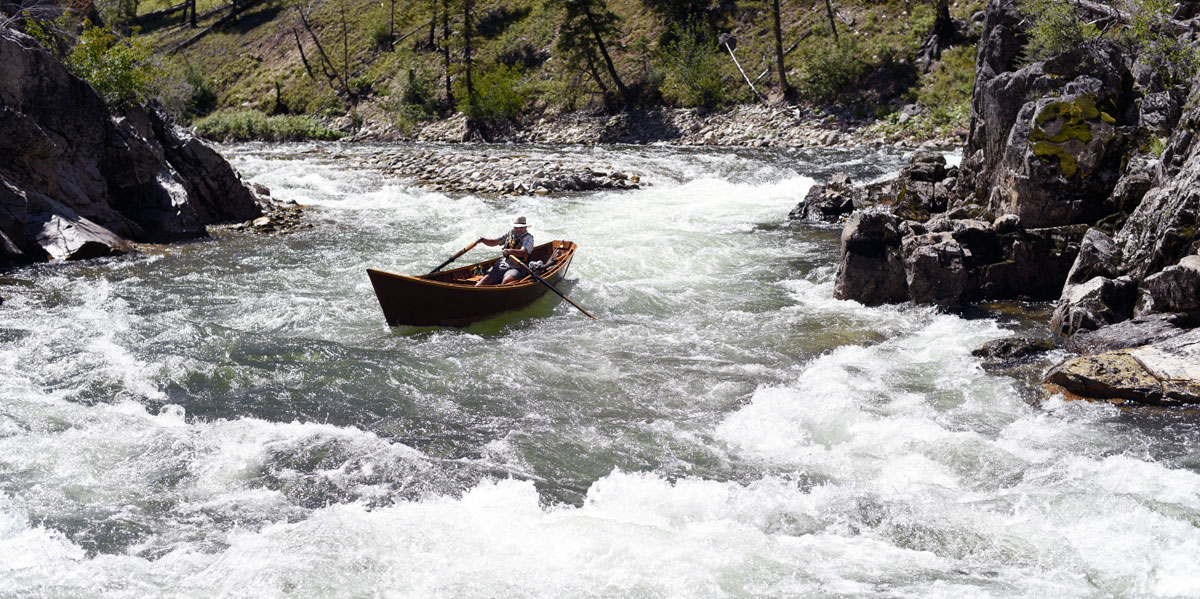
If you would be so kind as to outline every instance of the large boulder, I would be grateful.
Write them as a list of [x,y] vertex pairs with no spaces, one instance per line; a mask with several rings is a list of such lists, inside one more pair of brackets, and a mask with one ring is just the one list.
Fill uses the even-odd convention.
[[1081,229],[1076,226],[1010,230],[1000,226],[1003,216],[993,228],[999,250],[999,255],[974,251],[968,297],[971,301],[996,300],[1049,301],[1059,297],[1065,280],[1078,252]]
[[868,305],[903,302],[909,298],[904,264],[899,254],[901,218],[882,210],[866,210],[854,213],[846,223],[841,236],[841,255],[833,294],[839,299],[852,299]]
[[1119,126],[1136,124],[1136,111],[1129,110],[1133,103],[1133,78],[1126,65],[1126,58],[1117,44],[1093,43],[1051,59],[1015,69],[1025,40],[1023,29],[1028,21],[1012,0],[991,0],[988,5],[976,68],[971,111],[971,125],[958,184],[960,190],[987,204],[994,215],[1020,214],[1028,227],[1043,227],[1085,222],[1091,215],[1094,202],[1102,202],[1117,180],[1126,143]]
[[1191,255],[1182,259],[1179,264],[1167,268],[1146,278],[1139,286],[1140,295],[1134,307],[1134,316],[1167,313],[1181,313],[1191,315],[1200,315],[1200,255]]
[[919,221],[929,220],[932,215],[946,211],[953,196],[952,186],[957,175],[957,168],[947,168],[944,155],[936,152],[918,152],[900,172],[893,185],[883,191],[889,195],[885,203],[891,204],[893,212],[902,218]]
[[1112,212],[1106,201],[1118,179],[1121,144],[1117,142],[1116,122],[1097,102],[1097,97],[1089,92],[1055,98],[1045,98],[1024,104],[1013,126],[1003,161],[998,166],[1000,173],[988,197],[988,206],[996,215],[1017,214],[1026,227],[1046,227],[1096,221]]
[[1046,381],[1078,396],[1095,399],[1118,399],[1150,404],[1200,404],[1200,328],[1186,333],[1135,348],[1111,351],[1069,359],[1054,367],[1047,375]]
[[162,112],[131,108],[114,119],[98,94],[29,36],[0,27],[0,157],[0,265],[48,259],[78,259],[128,252],[131,241],[160,242],[205,236],[205,224],[249,219],[262,214],[254,194],[214,150],[175,127]]
[[1131,318],[1136,297],[1137,283],[1127,277],[1110,278],[1098,276],[1080,284],[1066,286],[1063,291],[1063,296],[1052,317],[1050,328],[1057,335],[1066,336],[1082,331],[1093,330]]

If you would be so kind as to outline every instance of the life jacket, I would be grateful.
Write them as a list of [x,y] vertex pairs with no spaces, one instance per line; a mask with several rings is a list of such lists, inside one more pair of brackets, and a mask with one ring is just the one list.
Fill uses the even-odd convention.
[[[504,243],[504,249],[524,249],[525,247],[524,241],[526,237],[533,237],[530,233],[526,232],[523,236],[518,237],[509,232]],[[527,263],[531,257],[531,255],[527,255],[518,259],[523,263]]]

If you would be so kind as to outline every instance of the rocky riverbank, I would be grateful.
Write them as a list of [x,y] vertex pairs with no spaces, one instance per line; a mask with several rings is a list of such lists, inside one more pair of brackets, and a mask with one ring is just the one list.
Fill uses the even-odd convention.
[[[1200,135],[1200,75],[1187,86],[1169,85],[1152,57],[1132,55],[1122,46],[1102,40],[1048,60],[1017,68],[1028,22],[1011,0],[991,0],[987,8],[972,101],[971,128],[960,169],[948,169],[937,155],[919,154],[895,181],[855,189],[843,175],[815,188],[793,212],[793,219],[845,221],[835,295],[872,305],[908,301],[958,309],[975,302],[997,300],[1059,300],[1049,328],[1060,344],[1084,355],[1061,363],[1048,374],[1047,383],[1077,396],[1154,403],[1200,403],[1200,348],[1195,327],[1200,320]],[[1185,45],[1200,43],[1200,9],[1176,11],[1172,25]],[[1150,150],[1154,139],[1164,140],[1161,153]]]
[[967,134],[965,129],[943,137],[917,139],[912,133],[898,132],[884,133],[874,126],[878,122],[870,118],[858,118],[849,112],[829,113],[819,108],[747,104],[716,110],[659,108],[635,110],[615,115],[592,114],[579,112],[549,115],[539,119],[487,130],[471,129],[462,113],[445,120],[421,122],[407,130],[401,130],[384,120],[368,118],[348,139],[362,141],[399,141],[454,142],[473,141],[593,145],[617,143],[633,144],[666,143],[678,145],[709,145],[755,147],[812,147],[880,145],[947,147],[960,145]]

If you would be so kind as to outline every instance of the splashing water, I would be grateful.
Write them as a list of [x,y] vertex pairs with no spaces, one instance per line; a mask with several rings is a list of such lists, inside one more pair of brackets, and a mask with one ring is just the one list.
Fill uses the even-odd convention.
[[[5,274],[0,328],[0,597],[1014,597],[1197,596],[1200,590],[1200,435],[1192,416],[1050,400],[1040,405],[1018,381],[984,371],[970,351],[1025,325],[998,317],[968,319],[910,305],[872,308],[832,299],[838,228],[786,223],[786,214],[814,182],[842,169],[864,182],[896,172],[906,156],[890,150],[802,151],[516,147],[443,149],[583,160],[641,174],[651,185],[638,191],[498,199],[429,192],[358,166],[356,155],[395,151],[389,146],[248,145],[226,148],[238,169],[280,198],[306,204],[314,228],[279,238],[224,233],[211,241],[153,249],[138,257],[30,267]],[[385,327],[364,269],[424,272],[480,235],[500,235],[517,213],[530,217],[536,240],[571,239],[580,245],[566,292],[601,319],[591,322],[551,296],[524,310],[463,329]],[[481,247],[459,263],[494,255]]]

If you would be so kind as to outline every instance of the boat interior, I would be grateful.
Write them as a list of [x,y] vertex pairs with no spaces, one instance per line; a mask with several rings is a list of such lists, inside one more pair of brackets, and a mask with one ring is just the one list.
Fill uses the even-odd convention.
[[[489,260],[450,270],[440,272],[420,277],[430,280],[454,284],[473,285],[500,259],[499,257]],[[530,258],[526,263],[543,262],[543,267],[536,272],[542,276],[550,272],[574,250],[574,243],[565,241],[556,240],[535,247]],[[534,280],[532,276],[528,275],[509,284],[510,286],[517,285]]]

